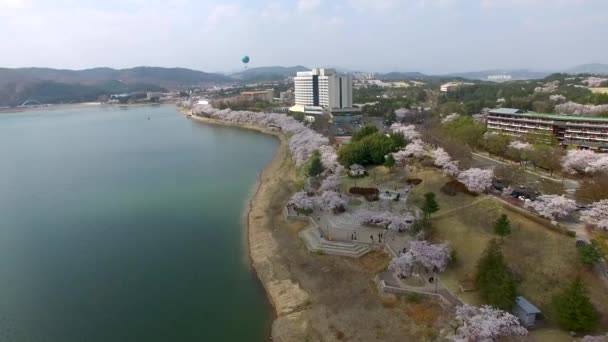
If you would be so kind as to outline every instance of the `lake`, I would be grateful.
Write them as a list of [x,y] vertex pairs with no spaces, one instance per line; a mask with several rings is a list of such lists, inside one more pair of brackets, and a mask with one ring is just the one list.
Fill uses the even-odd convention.
[[265,341],[268,337],[272,312],[262,288],[248,263],[242,213],[255,187],[258,174],[273,157],[278,145],[276,138],[256,132],[226,127],[208,126],[190,120],[170,105],[155,106],[74,108],[0,115],[0,341],[113,341]]

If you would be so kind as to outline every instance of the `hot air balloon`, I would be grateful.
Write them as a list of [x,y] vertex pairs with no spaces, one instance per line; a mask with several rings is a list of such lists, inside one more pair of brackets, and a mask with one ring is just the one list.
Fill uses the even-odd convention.
[[246,55],[244,56],[243,56],[241,60],[244,65],[246,69],[247,67],[247,65],[250,61],[250,57]]

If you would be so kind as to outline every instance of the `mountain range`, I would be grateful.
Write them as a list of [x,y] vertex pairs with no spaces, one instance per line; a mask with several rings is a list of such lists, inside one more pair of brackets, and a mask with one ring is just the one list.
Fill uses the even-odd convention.
[[[305,71],[310,69],[300,65],[289,67],[276,66],[252,68],[230,74],[210,73],[182,68],[140,67],[125,69],[97,68],[82,70],[68,70],[45,68],[0,68],[0,106],[15,106],[32,99],[45,103],[95,101],[100,95],[141,91],[155,91],[163,89],[182,89],[190,87],[237,83],[251,83],[282,80],[290,76],[294,76],[298,71]],[[505,73],[511,75],[513,79],[533,79],[542,78],[554,72],[608,74],[608,64],[595,63],[582,65],[566,70],[547,71],[515,70],[493,70],[435,75],[430,75],[417,72],[394,72],[377,74],[377,78],[386,80],[413,79],[461,78],[486,80],[489,75]]]

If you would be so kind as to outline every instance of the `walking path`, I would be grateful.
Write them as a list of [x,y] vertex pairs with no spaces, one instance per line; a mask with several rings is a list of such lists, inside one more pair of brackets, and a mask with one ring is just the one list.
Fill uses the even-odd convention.
[[441,211],[437,214],[432,217],[434,219],[442,218],[449,215],[462,210],[476,205],[491,198],[492,197],[488,196],[482,195],[481,197],[463,206],[450,209],[445,211]]

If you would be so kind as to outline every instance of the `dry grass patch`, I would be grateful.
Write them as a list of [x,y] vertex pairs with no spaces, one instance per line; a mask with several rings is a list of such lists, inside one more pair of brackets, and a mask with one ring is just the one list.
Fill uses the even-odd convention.
[[588,88],[594,93],[608,94],[608,87],[601,87],[597,88]]
[[390,259],[386,253],[378,251],[372,251],[361,257],[358,261],[363,271],[369,274],[375,275],[380,272],[386,270],[390,262]]
[[[582,276],[590,291],[592,299],[599,310],[608,313],[608,294],[603,284],[580,263],[574,239],[550,230],[534,221],[510,211],[505,211],[512,223],[512,234],[503,240],[503,253],[518,282],[518,292],[537,306],[550,318],[556,316],[551,304],[553,296],[577,276]],[[500,212],[500,206],[496,206],[495,199],[468,207],[457,213],[433,221],[435,239],[449,241],[456,252],[456,262],[442,278],[448,288],[459,295],[463,301],[473,304],[481,304],[475,292],[461,294],[459,290],[460,281],[475,277],[477,263],[490,239],[494,238],[492,231],[492,217],[496,217]]]

